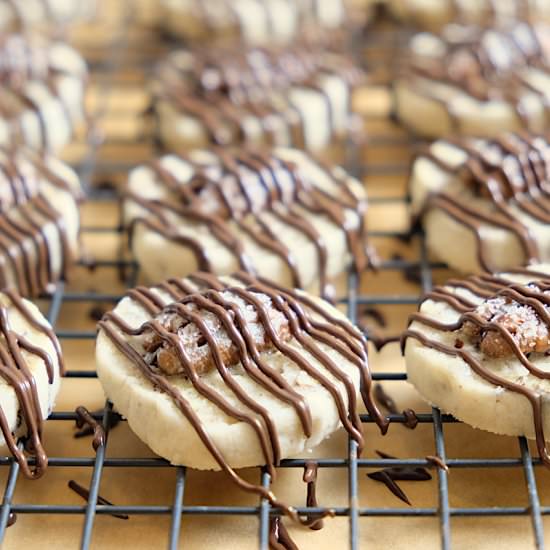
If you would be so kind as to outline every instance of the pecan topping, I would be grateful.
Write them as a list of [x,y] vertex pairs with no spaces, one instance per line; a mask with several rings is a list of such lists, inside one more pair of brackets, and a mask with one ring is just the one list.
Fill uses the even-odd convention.
[[[488,323],[495,323],[508,333],[521,352],[528,354],[532,352],[544,353],[550,349],[550,339],[549,328],[533,307],[502,296],[497,296],[487,300],[473,311]],[[482,352],[490,357],[499,358],[512,355],[514,351],[501,332],[493,328],[478,325],[469,321],[465,321],[463,328],[464,333],[477,344]],[[527,289],[536,292],[543,292],[534,284],[528,284]]]
[[[182,347],[194,371],[198,374],[204,374],[215,367],[212,351],[206,337],[205,330],[184,316],[172,311],[163,311],[154,318],[161,326],[160,334],[148,327],[141,337],[144,359],[153,368],[157,368],[169,375],[186,374],[186,369],[175,346],[171,340],[176,337]],[[269,337],[255,307],[229,291],[225,291],[219,294],[226,303],[225,312],[228,319],[245,341],[244,333],[248,332],[258,352],[273,348],[274,344]],[[240,359],[238,348],[233,342],[222,322],[219,315],[200,308],[192,302],[180,306],[190,313],[198,314],[211,335],[219,355],[226,366],[236,365]],[[282,313],[274,308],[269,297],[260,293],[253,293],[266,311],[277,337],[285,341],[290,339],[288,321]],[[244,330],[240,326],[229,304],[236,306],[244,321]]]

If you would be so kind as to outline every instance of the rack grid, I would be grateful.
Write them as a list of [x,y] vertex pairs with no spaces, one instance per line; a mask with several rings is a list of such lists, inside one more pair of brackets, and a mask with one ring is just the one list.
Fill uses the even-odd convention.
[[[111,437],[116,437],[116,432],[109,435],[111,418],[115,414],[108,400],[102,412],[93,415],[102,422],[107,437],[105,444],[99,447],[94,458],[51,456],[48,465],[53,468],[70,466],[91,470],[88,503],[80,506],[27,503],[15,504],[13,500],[19,475],[19,465],[9,456],[0,457],[0,467],[9,470],[0,508],[0,542],[4,537],[11,514],[67,514],[84,516],[79,548],[89,549],[92,539],[95,519],[99,515],[125,514],[130,515],[170,516],[169,545],[170,550],[178,548],[182,517],[188,515],[214,516],[219,515],[245,515],[259,519],[258,545],[261,550],[268,548],[270,518],[281,513],[263,499],[255,506],[201,506],[185,504],[186,477],[187,469],[181,466],[173,466],[161,458],[108,458],[105,451]],[[481,469],[500,468],[519,468],[523,470],[528,498],[528,506],[452,507],[449,500],[448,473],[437,468],[438,503],[432,507],[359,507],[358,475],[361,470],[391,467],[427,467],[432,464],[425,458],[398,459],[358,457],[356,443],[349,438],[346,458],[315,458],[318,468],[342,468],[347,470],[348,502],[345,506],[331,507],[335,515],[349,518],[349,547],[353,550],[359,549],[360,517],[402,517],[405,523],[408,517],[439,517],[441,549],[451,549],[451,518],[457,516],[531,516],[533,547],[544,549],[543,516],[550,515],[550,506],[543,506],[538,496],[535,469],[541,465],[540,458],[532,457],[525,437],[518,438],[518,456],[507,458],[447,458],[444,425],[458,421],[434,408],[430,413],[418,414],[419,423],[432,425],[434,451],[450,469],[471,468]],[[103,473],[106,468],[161,468],[174,470],[174,495],[172,505],[140,505],[124,506],[97,504],[97,498]],[[361,292],[358,277],[355,273],[348,273],[346,295],[339,300],[346,308],[348,317],[353,322],[357,322],[359,306],[415,304],[421,300],[421,294],[432,289],[434,272],[446,266],[429,261],[423,236],[418,234],[412,238],[419,240],[419,257],[415,260],[384,259],[378,268],[381,272],[417,269],[420,273],[421,293],[383,296]],[[47,302],[47,316],[60,340],[94,340],[95,331],[62,330],[57,328],[58,317],[63,303],[117,302],[123,295],[92,292],[71,291],[65,283],[60,283],[52,295],[44,298]],[[94,189],[90,184],[92,177],[102,168],[97,162],[99,142],[91,137],[90,149],[79,170],[91,200],[117,201],[116,192]],[[118,257],[111,261],[98,261],[97,266],[106,269],[127,270],[126,287],[133,287],[138,276],[138,267],[132,262]],[[366,173],[404,174],[405,165],[389,163],[371,167],[367,164],[355,175],[362,176]],[[374,372],[373,380],[404,383],[407,377],[405,372]],[[83,227],[83,234],[112,233],[123,239],[121,226],[111,227]],[[54,411],[49,421],[75,422],[76,414],[70,411]],[[94,371],[68,369],[67,378],[82,379],[97,377]],[[304,468],[306,459],[285,459],[278,468]],[[397,239],[404,237],[401,231],[372,231],[370,236]],[[372,197],[371,202],[403,204],[407,197],[387,198]],[[297,507],[301,515],[322,514],[325,507]],[[265,468],[258,468],[258,478],[264,487],[270,486],[270,477]],[[402,414],[389,414],[391,423],[403,423],[407,420]],[[403,138],[380,137],[390,144],[403,145]],[[366,424],[374,422],[369,415],[363,414],[360,419]],[[112,71],[117,68],[115,56],[106,68]],[[376,34],[368,40],[376,44]]]

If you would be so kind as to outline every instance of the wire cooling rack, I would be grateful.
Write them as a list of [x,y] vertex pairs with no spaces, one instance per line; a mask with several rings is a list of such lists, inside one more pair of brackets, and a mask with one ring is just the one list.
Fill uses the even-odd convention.
[[[155,516],[162,515],[170,517],[168,537],[170,550],[179,548],[182,516],[248,516],[258,520],[258,547],[263,550],[268,548],[270,518],[280,513],[264,500],[253,506],[200,506],[186,504],[186,468],[172,466],[161,458],[106,457],[106,448],[111,438],[117,438],[116,431],[109,433],[113,412],[111,403],[106,402],[103,411],[94,415],[102,423],[107,435],[106,443],[98,448],[94,459],[68,456],[49,456],[49,468],[66,467],[84,468],[91,472],[88,503],[81,506],[13,502],[19,475],[19,465],[10,457],[0,457],[0,467],[8,470],[0,511],[0,542],[4,537],[11,514],[55,514],[84,516],[79,547],[87,550],[91,544],[96,518],[100,515],[118,514]],[[462,516],[531,516],[533,547],[544,549],[542,516],[550,514],[550,506],[540,505],[534,469],[542,463],[531,455],[527,441],[522,437],[518,438],[519,456],[508,458],[447,458],[444,426],[457,420],[435,408],[429,413],[418,413],[418,422],[433,426],[433,450],[451,469],[486,469],[517,468],[523,470],[528,500],[527,506],[453,507],[450,503],[447,471],[437,469],[438,505],[431,507],[367,507],[359,505],[359,473],[368,469],[391,467],[427,467],[432,464],[425,458],[397,459],[358,457],[356,442],[348,439],[347,456],[339,458],[320,458],[315,461],[321,469],[344,469],[347,473],[348,496],[346,505],[333,507],[335,515],[349,519],[349,547],[353,550],[359,549],[360,517],[400,517],[405,528],[408,517],[438,517],[441,546],[444,550],[451,548],[451,518]],[[151,468],[170,469],[175,473],[172,505],[139,505],[125,506],[98,504],[97,499],[104,470],[111,468]],[[351,321],[357,322],[360,307],[418,304],[422,293],[431,290],[434,273],[445,266],[429,262],[422,234],[413,238],[419,241],[418,256],[414,260],[384,259],[379,266],[380,272],[419,270],[421,283],[420,293],[383,295],[361,291],[361,284],[356,274],[350,273],[347,278],[347,291],[341,300]],[[66,330],[58,328],[58,318],[62,307],[67,304],[115,303],[122,297],[117,293],[71,291],[67,285],[60,283],[53,294],[47,298],[47,317],[61,341],[89,341],[95,339],[95,331]],[[80,173],[89,190],[90,200],[117,201],[115,192],[95,189],[89,186],[91,179],[103,168],[97,161],[98,142],[92,140],[89,152],[80,167]],[[133,287],[138,276],[137,266],[122,258],[95,262],[98,268],[125,272],[125,286]],[[406,165],[393,162],[371,164],[366,162],[358,175],[394,174],[404,177]],[[374,372],[374,380],[403,384],[407,378],[405,372]],[[401,137],[381,136],[371,133],[369,142],[408,147],[408,140]],[[111,227],[83,227],[83,234],[109,233],[123,236],[119,225]],[[371,197],[371,204],[383,203],[388,206],[403,205],[407,198],[399,197]],[[75,422],[76,414],[70,411],[54,411],[48,421]],[[73,379],[96,378],[95,371],[71,370],[70,365],[66,377]],[[402,231],[372,231],[370,236],[398,240],[404,236]],[[306,459],[285,459],[278,468],[304,468]],[[323,513],[324,507],[297,507],[299,514],[312,515]],[[264,468],[258,468],[258,477],[264,487],[270,486],[270,476]],[[404,423],[407,419],[401,414],[389,414],[392,423]],[[370,47],[377,44],[375,34],[361,46]],[[361,419],[366,425],[374,421],[365,413]],[[111,69],[116,68],[116,57],[110,61]]]

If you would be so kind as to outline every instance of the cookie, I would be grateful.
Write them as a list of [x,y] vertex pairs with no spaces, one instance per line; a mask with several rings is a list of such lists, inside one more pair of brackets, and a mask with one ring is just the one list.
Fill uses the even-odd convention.
[[387,0],[386,5],[392,14],[400,20],[413,24],[421,28],[432,30],[437,30],[449,23],[472,24],[498,26],[506,25],[515,20],[523,20],[536,21],[550,18],[550,7],[547,3],[534,0],[513,0],[502,2],[491,0]]
[[52,151],[59,150],[71,140],[75,128],[82,125],[85,117],[84,104],[84,95],[87,70],[84,61],[76,51],[62,42],[50,42],[38,35],[26,36],[13,34],[4,36],[0,41],[0,56],[4,61],[0,69],[3,84],[0,94],[0,146],[12,146],[23,144],[38,149]]
[[331,30],[343,27],[347,18],[345,0],[332,0],[328,2],[321,0],[232,0],[194,0],[186,3],[176,0],[161,0],[160,5],[161,14],[159,23],[163,30],[174,36],[183,38],[189,41],[211,41],[217,39],[238,38],[245,43],[252,45],[261,45],[290,42],[307,30]]
[[[51,412],[59,389],[63,365],[60,345],[48,322],[33,303],[21,298],[12,290],[0,291],[0,352],[3,361],[0,367],[0,454],[11,452],[19,464],[22,472],[28,478],[38,478],[43,474],[47,464],[47,458],[42,441],[43,422]],[[26,455],[17,445],[19,437],[25,437],[27,442]],[[34,463],[29,465],[29,457],[34,458]]]
[[438,258],[457,270],[465,272],[497,271],[531,263],[550,261],[550,202],[549,173],[550,145],[545,138],[526,132],[503,134],[497,138],[488,140],[462,139],[439,140],[418,153],[413,161],[409,186],[413,216],[423,224],[429,250]]
[[364,84],[364,74],[347,56],[334,49],[309,46],[305,43],[291,48],[208,48],[172,52],[159,66],[153,84],[154,109],[158,137],[166,147],[176,150],[203,147],[212,144],[222,145],[237,144],[261,144],[275,146],[291,146],[316,151],[324,151],[337,140],[347,135],[354,119],[351,108],[354,92]]
[[139,287],[133,290],[100,322],[96,350],[97,372],[106,394],[119,412],[126,417],[132,430],[154,451],[171,462],[199,469],[225,470],[240,486],[261,493],[262,487],[249,486],[232,469],[267,464],[270,469],[282,459],[310,450],[343,425],[361,450],[364,443],[363,429],[358,414],[359,396],[384,432],[388,422],[379,412],[371,396],[371,383],[364,336],[338,310],[325,302],[299,291],[286,290],[264,279],[259,280],[242,273],[219,279],[209,274],[197,273],[185,279],[170,279],[152,288]]
[[504,30],[482,29],[453,25],[446,27],[441,36],[421,32],[411,39],[409,53],[394,84],[395,112],[398,119],[413,132],[421,136],[438,137],[460,134],[484,137],[494,137],[503,132],[525,129],[540,133],[546,129],[548,92],[550,88],[549,51],[550,26],[542,24],[531,26],[525,23],[518,23]]
[[427,401],[468,424],[494,433],[535,438],[541,459],[546,465],[550,465],[550,459],[546,447],[550,426],[550,410],[548,404],[550,368],[550,317],[548,307],[550,303],[550,264],[540,264],[527,269],[522,267],[505,274],[473,276],[463,280],[455,279],[427,294],[417,314],[411,315],[409,329],[402,335],[408,379]]
[[370,263],[370,251],[366,242],[365,214],[367,206],[366,193],[363,186],[339,167],[323,166],[302,151],[279,148],[266,152],[248,148],[230,150],[218,148],[211,150],[195,150],[186,155],[167,155],[135,169],[130,173],[124,201],[124,218],[130,232],[130,247],[147,279],[154,282],[170,276],[184,276],[198,269],[226,276],[239,269],[266,276],[287,287],[313,288],[328,298],[334,293],[329,280],[342,272],[352,263],[357,272],[363,271]]
[[20,148],[10,152],[0,149],[0,178],[2,182],[0,190],[0,288],[15,287],[23,296],[36,296],[41,293],[51,291],[58,280],[67,278],[72,262],[78,250],[79,219],[78,200],[82,197],[78,176],[66,165],[49,155],[41,155],[29,149]]

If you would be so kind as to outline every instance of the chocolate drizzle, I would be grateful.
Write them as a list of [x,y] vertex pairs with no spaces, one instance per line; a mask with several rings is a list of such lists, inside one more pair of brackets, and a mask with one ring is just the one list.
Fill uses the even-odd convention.
[[0,376],[14,389],[19,405],[19,413],[26,430],[27,453],[31,455],[35,461],[33,467],[30,466],[27,456],[17,445],[17,436],[12,432],[2,408],[0,406],[0,427],[7,446],[19,464],[22,472],[27,477],[33,479],[38,478],[44,473],[48,460],[41,441],[43,421],[39,397],[35,378],[29,367],[26,356],[31,355],[36,357],[43,363],[47,373],[49,384],[53,384],[56,376],[56,367],[47,352],[31,343],[24,335],[13,330],[10,323],[10,310],[15,310],[30,324],[32,328],[48,338],[58,353],[58,364],[62,373],[62,361],[58,342],[52,330],[44,323],[36,319],[25,303],[13,291],[5,291],[3,303],[0,308],[0,333],[2,337],[0,344]]
[[[73,480],[69,480],[68,487],[81,497],[88,503],[90,494],[88,490]],[[97,497],[97,504],[109,506],[114,506],[114,504],[106,499],[99,495]],[[128,520],[129,516],[125,514],[120,514],[112,513],[111,516],[119,519]]]
[[76,426],[79,428],[83,428],[86,424],[93,432],[93,438],[92,445],[95,451],[101,446],[105,444],[105,440],[106,438],[104,429],[84,406],[79,406],[75,409],[76,417]]
[[460,120],[453,111],[452,102],[444,99],[434,91],[429,81],[434,81],[454,88],[479,102],[502,101],[508,103],[514,110],[518,124],[530,130],[530,118],[525,107],[526,95],[536,95],[543,107],[547,117],[549,104],[544,89],[532,84],[528,76],[528,71],[534,69],[550,75],[550,68],[548,53],[543,45],[546,38],[547,29],[519,22],[504,31],[493,29],[476,30],[471,27],[458,27],[461,33],[456,33],[457,28],[452,29],[457,36],[452,36],[449,29],[444,35],[445,54],[439,57],[425,56],[412,57],[403,69],[410,86],[419,93],[435,101],[445,109],[454,132],[460,131]]
[[523,132],[515,134],[506,134],[499,138],[479,143],[449,138],[448,143],[467,154],[466,161],[457,166],[450,165],[429,150],[419,154],[449,174],[461,179],[474,196],[486,200],[486,208],[473,204],[469,196],[450,192],[444,189],[429,196],[419,214],[420,218],[432,209],[440,209],[459,223],[471,230],[476,240],[479,265],[486,271],[495,271],[488,257],[488,250],[483,235],[483,228],[487,225],[504,229],[515,236],[523,249],[524,257],[521,263],[528,264],[539,262],[543,254],[530,227],[522,218],[528,218],[542,224],[550,224],[550,145],[544,137]]
[[[526,354],[519,345],[519,335],[514,331],[531,330],[528,326],[517,325],[511,332],[507,324],[481,314],[478,308],[486,299],[503,298],[506,304],[531,310],[536,314],[539,323],[550,328],[550,314],[547,309],[550,304],[548,292],[550,288],[550,275],[526,269],[515,269],[514,273],[530,278],[532,282],[528,284],[518,284],[502,275],[496,276],[488,275],[472,276],[463,281],[457,280],[450,280],[445,287],[436,287],[433,292],[427,294],[426,298],[438,302],[445,302],[459,314],[456,322],[446,324],[420,311],[410,316],[410,323],[424,325],[443,332],[456,332],[461,335],[461,341],[471,340],[471,333],[485,335],[492,333],[499,337],[506,345],[506,353],[510,353],[526,370],[530,376],[542,380],[550,378],[550,373],[536,366],[536,353]],[[408,338],[413,338],[423,345],[447,355],[460,358],[479,376],[488,383],[524,397],[528,400],[532,408],[536,443],[540,458],[546,466],[550,466],[550,457],[547,450],[543,423],[543,394],[516,381],[509,380],[484,364],[485,355],[466,345],[458,346],[448,345],[430,337],[414,327],[406,330],[402,337],[402,348],[405,349]],[[455,289],[463,288],[474,295],[475,300],[466,299],[456,294]]]
[[[312,461],[307,461],[304,467],[303,480],[307,485],[307,492],[306,507],[318,507],[317,497],[316,494],[318,467],[316,463]],[[307,520],[309,523],[309,528],[313,530],[319,530],[323,528],[323,519],[316,516],[308,516]]]
[[[254,333],[261,329],[262,338],[325,388],[332,397],[342,423],[361,451],[364,444],[362,425],[357,412],[356,391],[351,378],[320,345],[327,346],[357,367],[360,377],[360,389],[367,408],[383,432],[387,429],[388,422],[379,412],[370,395],[371,379],[368,368],[366,341],[360,332],[348,322],[334,316],[311,299],[295,291],[287,291],[262,279],[255,279],[243,272],[233,276],[235,281],[240,281],[247,286],[231,286],[208,274],[197,274],[183,280],[170,279],[158,287],[175,301],[166,305],[157,294],[142,288],[134,289],[129,295],[149,314],[150,319],[137,328],[132,328],[116,312],[108,313],[99,324],[102,331],[113,343],[139,370],[152,385],[168,395],[194,429],[219,466],[242,489],[258,494],[296,520],[300,520],[294,509],[278,501],[271,491],[249,483],[236,474],[208,434],[208,430],[191,406],[161,369],[147,362],[148,355],[129,343],[135,339],[152,334],[177,355],[185,375],[198,393],[204,396],[230,417],[249,424],[257,435],[270,475],[275,476],[274,466],[280,461],[281,453],[276,428],[267,410],[239,385],[232,373],[232,364],[218,342],[221,329],[236,358],[248,376],[274,397],[291,405],[300,419],[305,436],[309,437],[312,431],[310,409],[301,394],[263,360],[251,325],[255,323]],[[174,334],[163,322],[163,318],[176,314],[193,333],[198,332],[208,349],[212,364],[227,387],[240,403],[256,415],[231,404],[211,386],[204,383],[195,368],[196,352],[183,344],[180,328]],[[301,354],[283,338],[273,322],[274,316],[281,316],[290,335],[308,354]],[[311,355],[331,374],[331,378],[321,372],[306,358]],[[244,318],[244,310],[253,312],[254,320]],[[347,397],[344,401],[342,387]],[[212,323],[219,327],[214,331]]]
[[[173,52],[160,66],[158,72],[159,79],[155,106],[164,101],[177,110],[199,120],[211,143],[217,145],[261,142],[265,145],[292,145],[301,149],[308,146],[306,138],[306,120],[294,98],[295,91],[307,90],[315,92],[324,102],[330,137],[349,131],[352,89],[364,81],[364,75],[342,51],[330,44],[323,48],[303,41],[299,46],[288,48],[203,48],[199,50]],[[346,112],[333,98],[326,83],[327,77],[338,77],[346,89],[347,99]],[[254,118],[258,124],[250,124]]]
[[299,550],[297,546],[290,536],[283,522],[281,517],[277,516],[270,519],[269,546],[270,550]]
[[[218,148],[215,152],[219,163],[199,164],[187,156],[181,156],[180,160],[189,164],[195,172],[190,181],[180,181],[157,160],[149,164],[162,190],[162,198],[147,199],[130,190],[126,192],[127,200],[140,206],[144,211],[130,223],[130,241],[136,226],[140,224],[189,249],[194,253],[199,269],[210,272],[213,268],[206,246],[201,243],[200,236],[189,236],[182,234],[178,227],[178,219],[202,226],[228,251],[236,258],[240,269],[255,275],[254,265],[244,248],[245,237],[253,240],[255,244],[280,257],[290,272],[293,285],[300,287],[302,283],[295,255],[270,227],[268,216],[272,216],[302,234],[316,248],[318,265],[317,271],[322,295],[328,299],[333,298],[333,289],[327,279],[327,268],[330,252],[325,241],[308,217],[313,215],[328,219],[345,233],[348,249],[357,272],[361,272],[372,263],[371,252],[366,242],[367,234],[364,219],[367,207],[366,200],[355,195],[348,181],[348,176],[337,169],[318,166],[333,188],[328,191],[306,176],[300,166],[286,160],[274,150],[269,154],[251,149],[244,149],[232,153]],[[351,223],[348,217],[352,211],[356,217],[356,224]]]
[[[28,150],[19,150],[16,154],[0,149],[0,176],[4,188],[0,192],[0,250],[3,254],[0,263],[0,287],[15,286],[22,295],[34,296],[51,289],[51,285],[61,278],[66,278],[73,259],[64,219],[56,209],[45,186],[49,186],[72,194],[76,200],[81,196],[73,189],[70,184],[51,170],[44,159]],[[52,257],[57,248],[61,256],[61,268],[54,267]],[[53,224],[57,235],[54,237],[51,232],[47,235],[45,229],[46,224]]]

